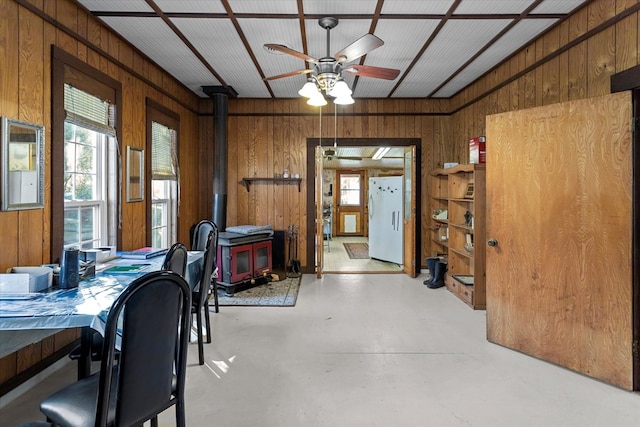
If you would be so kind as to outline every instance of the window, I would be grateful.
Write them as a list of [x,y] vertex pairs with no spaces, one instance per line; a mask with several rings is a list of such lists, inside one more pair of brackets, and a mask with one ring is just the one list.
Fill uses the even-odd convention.
[[116,204],[108,204],[109,189],[116,186],[114,170],[109,171],[115,164],[116,150],[109,150],[109,146],[115,147],[115,131],[109,124],[109,103],[65,83],[64,94],[65,115],[64,128],[64,221],[63,246],[68,247],[91,248],[115,244],[115,232],[109,230],[116,213],[109,208]]
[[122,121],[117,113],[122,106],[122,87],[121,83],[61,49],[54,46],[52,50],[51,119],[51,148],[50,152],[51,184],[51,233],[50,262],[58,262],[65,246],[89,247],[106,245],[120,247],[121,223],[120,160],[117,137],[122,132]]
[[178,189],[178,165],[176,152],[177,138],[177,132],[164,124],[151,120],[151,163],[151,187],[152,191],[151,204],[151,247],[168,247],[177,240]]
[[359,206],[361,198],[360,191],[360,183],[361,181],[360,174],[341,174],[340,177],[340,206]]

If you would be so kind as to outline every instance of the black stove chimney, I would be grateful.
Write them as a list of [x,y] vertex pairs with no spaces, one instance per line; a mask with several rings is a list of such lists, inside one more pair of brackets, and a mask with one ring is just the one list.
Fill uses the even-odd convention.
[[213,100],[214,108],[213,114],[214,120],[214,134],[213,188],[212,219],[220,231],[224,231],[226,227],[227,187],[228,178],[227,173],[227,162],[228,140],[227,131],[228,109],[228,100],[230,97],[234,99],[237,98],[237,92],[230,86],[202,86],[203,91]]

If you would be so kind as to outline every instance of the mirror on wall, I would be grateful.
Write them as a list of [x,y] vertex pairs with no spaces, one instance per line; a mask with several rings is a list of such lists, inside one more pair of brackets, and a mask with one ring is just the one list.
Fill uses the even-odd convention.
[[144,200],[144,179],[143,175],[144,169],[144,149],[128,146],[127,149],[127,178],[126,182],[127,186],[126,190],[127,192],[127,202],[135,202]]
[[44,208],[44,126],[29,123],[5,117],[1,118],[2,154],[2,186],[1,209],[5,211]]

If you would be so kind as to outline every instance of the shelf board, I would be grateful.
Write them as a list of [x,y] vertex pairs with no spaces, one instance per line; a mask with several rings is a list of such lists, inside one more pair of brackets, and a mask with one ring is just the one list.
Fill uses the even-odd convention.
[[464,257],[471,259],[473,259],[473,253],[469,253],[465,250],[451,247],[449,247],[449,251],[453,252]]
[[451,201],[456,202],[460,202],[473,203],[474,201],[474,199],[470,198],[452,198],[448,200]]
[[433,242],[439,245],[444,247],[448,247],[448,241],[442,241],[434,239],[431,239]]
[[254,177],[250,178],[244,177],[246,178],[242,178],[241,183],[249,193],[250,189],[250,185],[255,182],[260,181],[267,182],[271,182],[276,184],[281,183],[286,184],[297,183],[299,193],[301,190],[301,186],[302,178],[281,178],[259,177]]
[[473,234],[474,230],[474,229],[469,226],[463,224],[455,223],[451,223],[450,221],[449,225],[456,228],[465,230]]

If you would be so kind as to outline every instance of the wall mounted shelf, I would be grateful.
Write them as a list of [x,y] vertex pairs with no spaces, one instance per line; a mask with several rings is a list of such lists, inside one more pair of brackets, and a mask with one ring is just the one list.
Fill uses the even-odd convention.
[[249,193],[250,187],[252,183],[260,181],[267,182],[271,182],[277,184],[282,183],[289,184],[293,183],[297,183],[299,193],[301,190],[301,186],[302,178],[279,178],[259,177],[245,178],[241,179],[241,183]]

